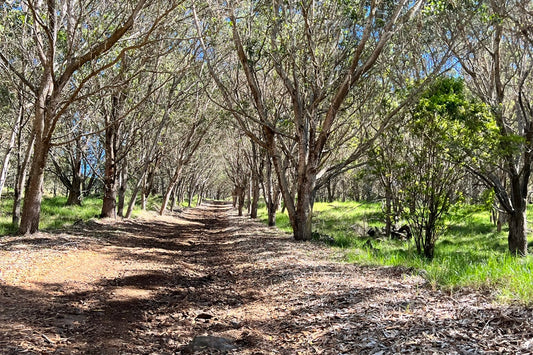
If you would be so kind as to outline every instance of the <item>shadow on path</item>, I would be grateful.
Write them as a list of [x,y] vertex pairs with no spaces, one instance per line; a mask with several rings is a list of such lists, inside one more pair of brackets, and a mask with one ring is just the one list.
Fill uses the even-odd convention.
[[[188,209],[178,215],[148,220],[130,220],[114,224],[91,222],[54,234],[44,234],[30,238],[10,239],[0,243],[0,251],[14,259],[20,255],[56,256],[64,269],[47,270],[49,276],[24,284],[2,282],[0,294],[0,353],[167,354],[180,353],[196,335],[216,335],[232,339],[239,354],[307,354],[466,353],[483,353],[501,349],[505,352],[528,352],[523,340],[533,338],[531,310],[493,306],[482,293],[454,297],[426,289],[422,278],[403,273],[401,269],[354,266],[332,261],[329,249],[317,245],[296,242],[276,230],[237,216],[227,204],[209,204],[197,209]],[[80,277],[54,280],[53,274],[67,273],[70,264],[61,259],[70,255],[87,257],[87,265],[76,263]]]

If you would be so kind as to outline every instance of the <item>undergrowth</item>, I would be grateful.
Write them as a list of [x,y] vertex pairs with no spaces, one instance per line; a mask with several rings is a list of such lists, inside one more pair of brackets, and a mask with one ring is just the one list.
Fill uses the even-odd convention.
[[[367,230],[371,227],[383,227],[381,207],[380,203],[351,202],[317,202],[314,207],[313,226],[316,235],[331,237],[333,247],[344,249],[345,257],[347,262],[371,265],[400,266],[414,269],[424,276],[431,285],[452,291],[461,288],[468,288],[490,290],[502,302],[518,302],[528,305],[533,305],[533,258],[529,256],[524,258],[513,258],[507,251],[507,228],[498,233],[496,228],[490,221],[490,214],[480,206],[465,205],[455,206],[446,220],[447,229],[437,242],[434,259],[430,261],[418,255],[413,242],[393,240],[383,238],[377,239],[359,235],[356,230]],[[278,213],[276,217],[278,227],[290,233],[290,223],[286,214]],[[266,210],[262,209],[259,217],[266,222]],[[530,211],[529,221],[533,221],[533,211]],[[372,249],[368,248],[367,240],[371,240]]]

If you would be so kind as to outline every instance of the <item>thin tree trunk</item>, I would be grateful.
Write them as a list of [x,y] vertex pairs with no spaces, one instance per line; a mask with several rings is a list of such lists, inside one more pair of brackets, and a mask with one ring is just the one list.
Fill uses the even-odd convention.
[[126,96],[122,93],[117,93],[111,99],[111,113],[110,117],[106,117],[105,142],[104,141],[105,153],[104,182],[104,194],[101,214],[100,215],[101,218],[116,218],[117,190],[117,157],[119,133],[121,124],[118,120],[119,114]]
[[386,187],[385,190],[385,212],[384,210],[385,216],[385,235],[390,238],[393,225],[392,206],[392,192],[390,187]]
[[171,196],[169,209],[171,212],[174,211],[175,206],[176,202],[176,196],[178,185],[176,185],[173,190]]
[[126,158],[125,157],[123,164],[120,174],[120,183],[118,193],[118,199],[117,212],[118,216],[122,217],[124,216],[125,196],[127,188],[128,170],[128,163]]
[[24,185],[26,178],[29,163],[33,150],[35,139],[33,135],[32,135],[29,143],[26,149],[23,161],[20,161],[21,137],[19,132],[18,144],[19,144],[17,171],[14,193],[13,207],[12,214],[12,224],[16,227],[18,227],[20,222],[21,216],[21,208]]
[[279,198],[280,192],[279,185],[274,183],[274,177],[272,173],[272,165],[270,157],[266,156],[266,171],[267,175],[265,180],[265,186],[263,187],[268,216],[268,226],[276,226],[276,213],[279,206]]
[[258,206],[260,195],[260,185],[259,178],[258,174],[253,174],[256,176],[253,176],[252,181],[252,201],[251,205],[250,218],[254,219],[257,218],[258,210]]
[[11,154],[15,145],[18,130],[20,129],[19,125],[22,120],[21,118],[23,114],[23,108],[21,107],[19,112],[19,116],[12,130],[8,146],[5,153],[2,165],[2,169],[0,173],[0,199],[2,194],[3,189],[7,176]]
[[176,168],[176,170],[169,183],[164,195],[162,204],[159,213],[161,215],[163,215],[165,210],[166,210],[170,197],[170,196],[181,176],[183,165],[180,163]]

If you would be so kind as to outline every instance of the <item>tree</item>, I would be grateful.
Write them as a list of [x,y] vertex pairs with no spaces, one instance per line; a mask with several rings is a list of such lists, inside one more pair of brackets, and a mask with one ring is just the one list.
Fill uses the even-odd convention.
[[468,124],[470,119],[477,114],[465,97],[462,79],[445,78],[437,81],[424,93],[413,111],[413,119],[410,123],[408,134],[404,139],[404,161],[399,171],[404,171],[400,177],[401,193],[405,201],[405,217],[410,223],[418,253],[429,259],[433,259],[435,244],[444,227],[443,219],[446,215],[457,194],[458,183],[464,175],[464,168],[462,164],[451,159],[449,151],[456,140],[469,140],[461,136],[463,124]]
[[[65,112],[73,102],[79,99],[78,95],[87,83],[109,68],[115,65],[125,53],[141,46],[147,42],[153,29],[149,23],[132,40],[123,42],[120,50],[112,51],[123,37],[134,28],[135,21],[146,5],[146,0],[139,0],[133,7],[128,4],[118,4],[112,9],[110,3],[93,3],[89,6],[83,2],[73,1],[59,2],[55,0],[39,1],[27,0],[16,6],[8,7],[7,12],[20,14],[21,17],[31,19],[25,24],[31,27],[32,41],[30,48],[33,52],[21,54],[4,47],[0,50],[0,61],[32,91],[35,96],[33,124],[33,131],[35,138],[35,146],[28,183],[26,190],[19,232],[23,234],[32,233],[38,230],[44,173],[45,166],[52,143],[56,127]],[[22,61],[39,63],[35,69],[33,77],[28,77],[16,67]],[[143,17],[154,24],[171,11],[175,5],[171,4],[154,18],[147,16]],[[17,24],[9,20],[2,22],[2,28],[13,29]],[[104,16],[105,13],[114,13],[118,16]]]
[[[405,104],[399,104],[374,130],[369,138],[359,137],[357,146],[346,160],[333,166],[327,164],[330,150],[336,148],[333,139],[335,130],[348,122],[338,117],[352,119],[349,109],[361,103],[353,90],[371,81],[372,70],[383,54],[392,37],[419,15],[423,2],[415,1],[343,3],[306,1],[302,2],[275,2],[270,6],[252,2],[238,7],[233,3],[211,5],[207,16],[218,19],[204,31],[198,16],[196,23],[204,48],[204,57],[217,84],[225,99],[224,105],[233,115],[243,131],[266,150],[271,158],[280,184],[284,202],[288,211],[295,239],[306,240],[311,238],[312,211],[316,189],[333,177],[343,172],[371,146],[371,141],[382,133],[391,119]],[[233,54],[218,46],[220,38],[214,39],[214,28],[222,29],[229,24],[230,28],[228,36],[234,47],[233,53],[239,62],[239,75],[227,74],[228,68],[237,70],[236,64],[221,67],[214,64],[221,60],[212,49],[208,49],[205,40],[209,40],[227,62]],[[287,139],[296,143],[297,153],[291,160],[296,173],[296,192],[292,190],[282,162]],[[280,92],[271,88],[281,88],[284,99],[279,99]],[[344,144],[350,140],[345,137],[339,137]],[[238,88],[237,94],[230,84]],[[437,60],[433,67],[440,67]],[[232,81],[224,76],[232,77]]]
[[[533,113],[531,109],[532,92],[530,88],[533,82],[532,72],[533,64],[531,60],[533,44],[531,40],[530,17],[523,15],[531,12],[531,4],[527,5],[522,1],[499,2],[486,0],[478,2],[452,5],[446,10],[449,17],[446,22],[449,26],[444,28],[442,37],[454,51],[464,73],[467,86],[490,110],[497,128],[497,145],[491,154],[486,154],[487,149],[477,150],[477,154],[469,154],[468,167],[476,176],[488,186],[493,188],[502,208],[506,212],[509,226],[508,243],[510,254],[523,256],[527,254],[527,197],[533,159]],[[462,39],[452,44],[448,41],[451,36]],[[501,180],[500,176],[504,176],[508,183]],[[457,12],[468,16],[456,16]],[[486,135],[482,130],[479,134]]]

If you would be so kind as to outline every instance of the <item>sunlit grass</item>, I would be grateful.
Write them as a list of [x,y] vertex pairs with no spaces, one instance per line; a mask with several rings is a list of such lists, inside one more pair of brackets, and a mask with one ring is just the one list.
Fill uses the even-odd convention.
[[51,198],[44,198],[41,207],[41,216],[39,226],[40,230],[55,229],[72,224],[75,222],[81,220],[87,220],[98,216],[101,211],[102,205],[102,201],[100,198],[92,197],[88,197],[84,198],[81,206],[66,206],[66,197],[53,197]]
[[[53,230],[71,225],[78,221],[86,221],[94,218],[98,218],[101,212],[102,204],[102,198],[97,196],[84,197],[83,201],[81,206],[66,206],[67,198],[62,196],[50,197],[44,196],[41,206],[41,213],[39,225],[39,230]],[[7,196],[3,196],[0,202],[0,236],[16,233],[16,229],[12,224],[12,213],[13,200]],[[161,205],[161,197],[150,197],[147,202],[147,209],[152,210]],[[132,213],[132,219],[142,215],[141,207],[139,205],[139,199]]]
[[[533,257],[517,258],[510,256],[507,250],[507,230],[498,233],[495,226],[490,222],[490,213],[479,206],[463,205],[453,208],[446,222],[448,228],[437,242],[434,259],[430,261],[416,254],[414,243],[387,239],[371,239],[374,250],[369,250],[363,246],[369,237],[357,235],[353,226],[356,225],[365,230],[371,227],[383,227],[381,205],[377,203],[352,202],[315,203],[313,231],[334,237],[336,248],[342,248],[347,262],[374,265],[399,266],[412,268],[425,277],[431,285],[453,291],[463,287],[491,290],[499,300],[506,302],[518,302],[533,305]],[[278,226],[285,231],[290,231],[287,214],[277,213]],[[266,210],[262,209],[259,217],[266,222]],[[529,221],[533,221],[533,210],[528,212]]]

